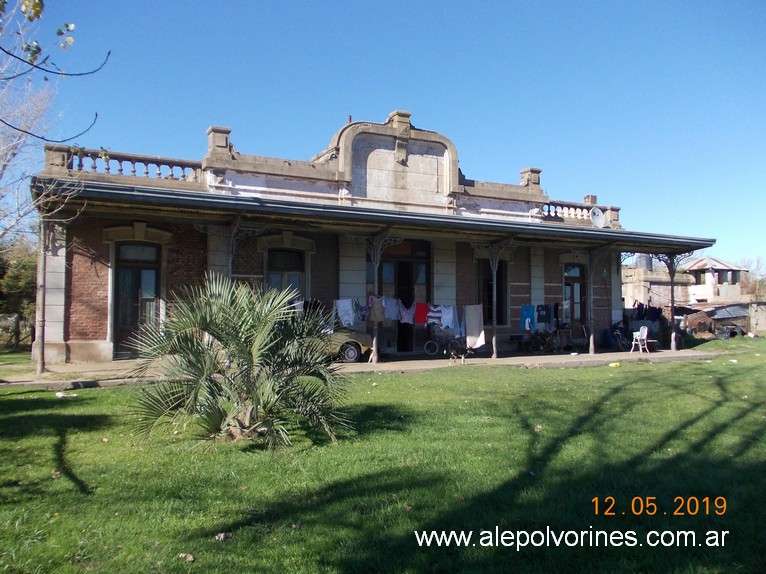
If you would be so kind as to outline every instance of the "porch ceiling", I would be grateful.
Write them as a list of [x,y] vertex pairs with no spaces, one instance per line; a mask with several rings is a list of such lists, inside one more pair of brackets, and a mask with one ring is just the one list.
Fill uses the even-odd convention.
[[[462,241],[489,243],[509,238],[521,244],[547,244],[563,246],[572,249],[588,249],[606,247],[615,252],[660,253],[684,253],[712,246],[716,240],[710,239],[555,224],[466,217],[451,215],[428,214],[340,205],[297,203],[248,197],[89,182],[79,182],[83,189],[67,201],[67,209],[81,209],[84,203],[86,212],[106,215],[118,211],[120,216],[185,220],[200,223],[228,223],[238,218],[241,227],[280,227],[363,235],[375,234],[387,230],[393,235],[428,238],[450,238]],[[32,189],[51,189],[55,181],[38,177],[33,180]]]

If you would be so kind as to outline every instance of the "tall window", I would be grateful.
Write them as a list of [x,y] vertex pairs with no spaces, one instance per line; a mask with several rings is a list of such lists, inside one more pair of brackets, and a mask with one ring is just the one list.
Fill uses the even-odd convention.
[[564,264],[564,295],[561,318],[562,322],[567,325],[575,325],[584,324],[586,320],[586,279],[585,268],[583,265],[571,264]]
[[493,309],[493,281],[490,263],[488,259],[484,259],[479,261],[479,286],[484,316],[484,322],[488,324],[492,323],[493,311],[498,325],[503,325],[507,324],[507,294],[508,290],[507,271],[507,262],[503,260],[499,260],[495,282],[497,286],[496,296],[497,304],[496,309]]
[[268,252],[268,260],[267,283],[270,287],[282,290],[292,287],[298,291],[305,297],[305,270],[304,253],[300,251],[284,249],[270,249]]

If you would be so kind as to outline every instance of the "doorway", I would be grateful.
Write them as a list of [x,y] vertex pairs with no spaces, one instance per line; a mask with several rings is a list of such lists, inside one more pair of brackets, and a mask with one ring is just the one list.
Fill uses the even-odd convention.
[[143,324],[158,321],[159,312],[160,246],[148,244],[119,244],[116,248],[116,265],[113,303],[114,307],[114,359],[134,358],[137,351],[131,346],[131,340]]
[[571,264],[564,265],[564,292],[562,310],[562,326],[568,327],[584,325],[586,321],[586,289],[587,285],[586,280],[586,269],[583,265]]
[[[380,266],[378,280],[380,295],[399,299],[405,307],[409,308],[415,302],[429,302],[430,284],[430,243],[422,240],[404,240],[402,243],[390,246],[384,252]],[[384,321],[380,333],[380,338],[383,343],[382,350],[386,352],[406,353],[421,349],[427,338],[427,329],[425,325],[416,325],[394,321]],[[373,293],[372,264],[368,261],[368,292]]]

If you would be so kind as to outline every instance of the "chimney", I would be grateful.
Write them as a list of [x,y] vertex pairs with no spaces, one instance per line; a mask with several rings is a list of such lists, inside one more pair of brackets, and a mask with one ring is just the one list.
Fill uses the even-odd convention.
[[586,195],[584,198],[584,203],[588,205],[595,205],[598,203],[597,196],[595,195]]
[[538,168],[526,168],[521,170],[521,176],[520,185],[529,187],[530,186],[540,186],[540,174],[542,170]]
[[231,132],[231,128],[212,126],[207,129],[208,141],[208,156],[226,154],[224,155],[231,157],[229,136]]

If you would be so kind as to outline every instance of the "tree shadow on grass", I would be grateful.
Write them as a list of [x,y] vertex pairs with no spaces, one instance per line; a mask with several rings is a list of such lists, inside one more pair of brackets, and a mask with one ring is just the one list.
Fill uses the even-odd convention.
[[412,411],[397,404],[365,404],[352,406],[345,411],[357,436],[365,436],[379,432],[402,432],[408,430],[416,421],[416,416]]
[[76,404],[82,404],[81,399],[76,403],[73,401],[54,397],[50,390],[33,390],[22,393],[13,393],[0,395],[0,428],[2,424],[2,418],[8,416],[26,412],[43,411],[57,409],[67,409]]
[[[762,527],[762,491],[766,426],[761,417],[766,400],[739,400],[727,379],[718,377],[709,383],[721,394],[711,393],[704,408],[686,412],[647,439],[627,437],[625,447],[636,454],[593,466],[577,459],[562,465],[563,452],[571,441],[587,436],[596,451],[614,452],[600,445],[614,440],[609,434],[611,417],[620,415],[612,404],[636,384],[659,383],[646,377],[640,383],[626,382],[607,390],[585,410],[572,416],[567,426],[549,436],[535,431],[534,418],[520,406],[510,405],[497,414],[514,418],[528,433],[525,469],[496,488],[458,504],[445,505],[437,517],[420,523],[416,531],[472,531],[474,537],[469,547],[419,546],[412,532],[393,536],[369,530],[358,534],[354,553],[327,565],[344,572],[659,572],[763,572],[766,565],[766,532]],[[694,531],[694,544],[684,536],[679,547],[652,547],[646,537],[650,531],[665,532]],[[484,538],[493,546],[481,546],[480,531],[499,531],[522,532],[523,547],[505,546],[497,539]],[[555,545],[548,536],[549,529],[558,534],[566,532],[566,542]],[[608,496],[614,497],[614,516],[604,516]],[[651,517],[647,511],[647,500],[657,504],[657,510]],[[636,545],[627,545],[626,532],[634,532]],[[709,531],[715,533],[716,546],[707,545]],[[738,377],[759,376],[757,372],[744,370]],[[616,536],[617,546],[606,543],[609,536]],[[535,531],[534,545],[524,537]],[[726,512],[721,512],[722,497],[726,498]],[[594,498],[602,504],[597,515]],[[636,404],[630,398],[622,406]],[[727,446],[720,444],[724,434]]]
[[[483,403],[493,417],[507,419],[526,431],[527,442],[517,446],[526,454],[521,468],[496,487],[465,499],[455,497],[460,479],[447,470],[436,472],[418,464],[336,481],[296,496],[274,498],[243,510],[241,518],[192,534],[196,540],[207,540],[209,552],[225,563],[231,550],[210,540],[219,532],[233,532],[236,547],[250,549],[250,565],[256,569],[289,566],[289,560],[311,545],[317,571],[358,572],[523,572],[527,573],[574,572],[620,573],[761,572],[766,561],[766,532],[763,528],[762,494],[766,433],[762,416],[766,401],[738,397],[730,380],[716,375],[704,392],[694,392],[695,408],[680,409],[657,429],[636,428],[635,436],[613,437],[614,418],[635,416],[642,394],[631,395],[642,385],[670,388],[680,402],[685,388],[666,384],[660,371],[609,386],[584,408],[556,414],[558,425],[539,431],[535,422],[545,408],[545,402]],[[473,532],[468,546],[418,545],[414,532]],[[361,406],[356,413],[373,419],[362,432],[372,433],[392,419],[381,412],[376,423],[375,407]],[[574,442],[587,440],[591,447],[584,455],[571,447]],[[758,370],[741,370],[737,377],[758,377]],[[609,497],[614,497],[613,515],[606,515]],[[496,530],[514,534],[502,540],[495,538]],[[715,532],[716,546],[707,545],[709,532]],[[656,513],[648,515],[649,501],[657,505]],[[726,510],[720,513],[720,496],[725,498]],[[679,547],[664,546],[671,536]],[[677,532],[694,532],[694,544],[688,536]],[[645,537],[653,530],[657,533],[651,541]],[[282,552],[268,546],[281,543]],[[408,501],[420,501],[408,510]]]
[[[265,549],[274,544],[275,537],[282,541],[293,538],[299,544],[308,544],[326,550],[338,559],[364,543],[364,539],[379,521],[379,514],[389,515],[395,520],[409,521],[413,526],[417,523],[410,513],[408,501],[415,491],[427,491],[439,484],[443,476],[420,467],[399,468],[397,473],[380,472],[370,473],[332,482],[302,495],[284,497],[243,509],[239,518],[226,522],[220,522],[208,528],[191,533],[190,538],[197,546],[207,543],[210,554],[215,553],[219,563],[231,560],[233,568],[235,557],[231,550],[212,542],[216,534],[229,533],[240,547]],[[247,571],[279,571],[280,567],[266,553],[248,557]]]
[[[351,407],[346,407],[340,415],[347,421],[347,425],[335,428],[338,440],[342,441],[372,434],[378,432],[401,432],[410,428],[415,421],[415,415],[409,410],[395,404],[378,404],[374,405],[355,405]],[[296,425],[301,434],[309,439],[314,446],[325,446],[331,443],[330,439],[322,429],[310,425],[306,420],[300,420]],[[247,447],[248,451],[254,447]]]
[[108,427],[112,424],[112,418],[105,415],[77,413],[70,413],[75,408],[79,411],[92,400],[81,396],[75,400],[51,398],[48,391],[47,396],[19,397],[0,401],[0,435],[6,440],[1,451],[5,460],[5,466],[13,474],[0,484],[0,500],[18,500],[20,496],[36,496],[45,493],[39,480],[25,476],[30,467],[51,465],[49,459],[43,457],[35,450],[18,448],[25,439],[43,438],[51,440],[54,469],[52,474],[54,478],[62,477],[70,481],[81,494],[92,494],[92,487],[83,480],[72,466],[67,456],[69,435],[74,432],[89,432]]

